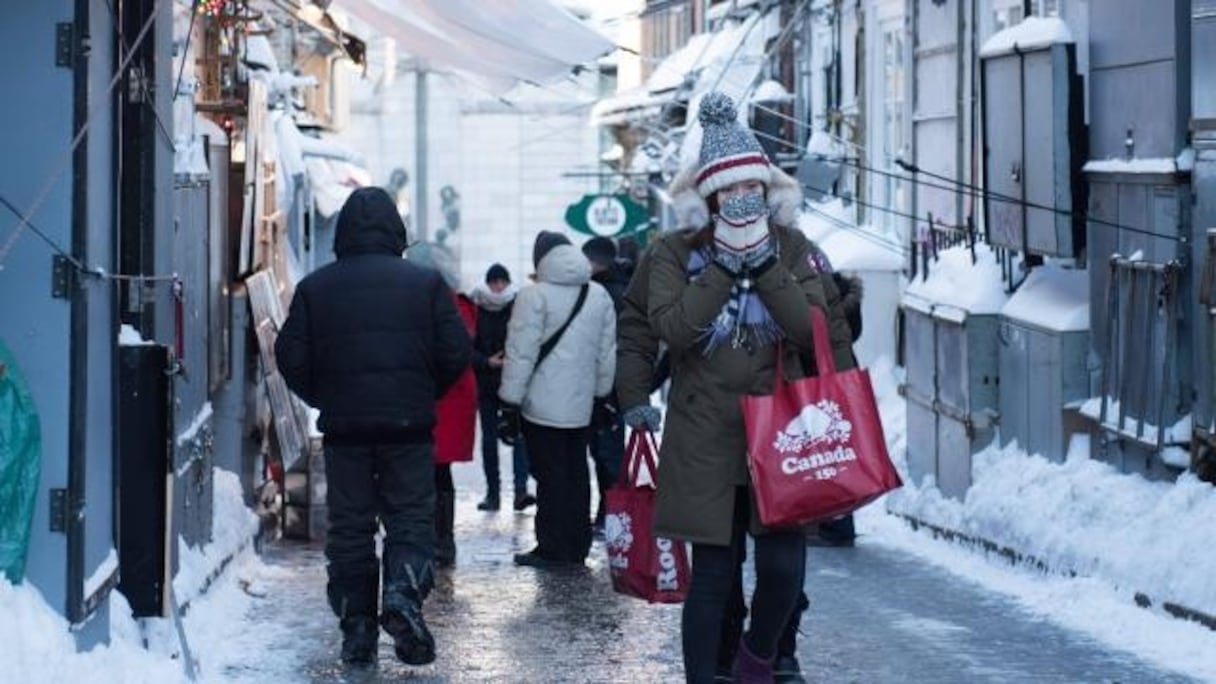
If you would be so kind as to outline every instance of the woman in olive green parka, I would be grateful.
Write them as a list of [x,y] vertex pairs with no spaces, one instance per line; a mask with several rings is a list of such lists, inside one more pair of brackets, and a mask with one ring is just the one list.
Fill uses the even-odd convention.
[[747,530],[755,537],[756,587],[751,604],[751,621],[734,656],[734,682],[771,682],[778,639],[798,600],[805,573],[805,542],[801,528],[764,529],[757,523],[748,474],[746,434],[740,403],[742,395],[772,393],[779,352],[788,378],[814,374],[811,309],[818,306],[828,317],[837,364],[851,367],[850,329],[830,297],[839,297],[828,276],[822,277],[810,242],[794,226],[803,199],[797,182],[770,164],[753,135],[739,124],[732,100],[720,93],[709,93],[700,102],[701,144],[698,162],[675,178],[671,190],[678,217],[689,230],[662,236],[648,252],[647,317],[651,330],[667,345],[672,363],[672,380],[660,457],[655,533],[693,544],[692,579],[684,608],[682,636],[686,677],[691,683],[714,680],[719,635]]

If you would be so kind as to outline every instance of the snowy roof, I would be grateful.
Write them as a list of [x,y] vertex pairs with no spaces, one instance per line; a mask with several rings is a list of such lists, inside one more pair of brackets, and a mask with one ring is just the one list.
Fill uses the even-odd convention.
[[928,279],[915,278],[905,292],[905,304],[913,306],[920,304],[949,306],[970,314],[998,314],[1008,300],[1008,294],[1004,291],[1001,270],[994,253],[988,245],[976,244],[977,263],[972,264],[970,252],[966,247],[955,247],[940,252],[939,260],[931,265]]
[[[765,44],[775,26],[776,13],[753,12],[741,22],[725,26],[714,32],[695,34],[681,47],[664,58],[647,79],[643,86],[605,97],[596,103],[591,112],[592,126],[617,125],[643,119],[654,114],[674,97],[689,74],[696,74],[697,80],[692,92],[698,95],[714,88],[724,91],[738,102],[742,101],[757,78],[765,59]],[[695,96],[690,103],[690,111],[696,110]],[[769,20],[762,29],[759,25],[766,16]],[[745,114],[747,108],[739,108]]]
[[819,246],[827,255],[834,269],[840,271],[872,271],[901,272],[904,266],[904,260],[897,246],[890,237],[875,233],[867,226],[861,226],[851,229],[837,229],[829,233],[818,241]]
[[1088,330],[1090,325],[1089,297],[1089,280],[1086,272],[1047,265],[1033,270],[1000,312],[1005,317],[1057,332],[1071,332]]
[[1055,17],[1029,17],[1020,23],[996,33],[985,42],[979,53],[981,58],[985,58],[1015,52],[1046,48],[1058,43],[1071,43],[1075,42],[1071,33],[1064,21]]

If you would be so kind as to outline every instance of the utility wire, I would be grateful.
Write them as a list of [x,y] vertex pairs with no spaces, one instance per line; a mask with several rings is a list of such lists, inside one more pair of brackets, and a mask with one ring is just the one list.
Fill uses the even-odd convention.
[[854,157],[831,157],[816,153],[814,157],[822,161],[841,163],[858,169],[863,172],[886,177],[924,187],[939,189],[975,199],[996,201],[1050,212],[1058,215],[1072,217],[1077,216],[1090,223],[1129,232],[1168,240],[1185,241],[1186,237],[1170,235],[1089,216],[1087,212],[1076,212],[1049,206],[983,189],[975,185],[923,170],[916,166],[900,160],[895,160],[896,164],[915,174],[923,174],[942,180],[951,185],[943,185],[867,166]]
[[[0,194],[0,204],[2,204],[19,219],[22,225],[28,227],[31,231],[45,242],[55,252],[64,258],[76,268],[81,271],[87,270],[83,264],[72,255],[59,246],[56,242],[24,216],[20,210],[4,196]],[[0,265],[0,270],[2,270],[2,265]]]
[[[102,97],[95,101],[79,131],[74,136],[60,165],[48,178],[39,194],[26,212],[16,211],[19,221],[0,248],[0,269],[16,241],[47,198],[51,190],[71,163],[76,149],[84,139],[86,133],[93,120],[121,78],[139,46],[147,36],[158,13],[162,0],[156,0],[148,18],[137,35],[129,52],[120,63]],[[67,254],[64,249],[56,247],[58,253]]]
[[839,219],[808,202],[805,207],[813,212],[820,215],[830,222],[835,224],[840,229],[846,231],[889,251],[905,259],[908,251],[898,244],[885,239],[848,222]]
[[0,194],[0,205],[2,205],[22,221],[24,225],[40,238],[55,252],[65,259],[80,273],[104,279],[130,281],[171,281],[179,279],[177,275],[146,275],[112,274],[106,273],[100,268],[89,268],[75,257],[63,249],[51,238],[31,221],[29,221],[13,203],[4,196]]
[[[1133,233],[1175,241],[1185,241],[1185,237],[1164,234],[1090,216],[1084,211],[1073,211],[1045,205],[985,189],[970,183],[929,171],[897,158],[892,161],[902,169],[915,176],[905,176],[867,166],[856,157],[834,157],[818,154],[814,156],[823,161],[842,163],[866,172],[927,187],[956,193],[972,199],[987,199],[1051,212],[1058,215],[1071,217],[1078,216],[1087,222]],[[793,118],[777,110],[753,103],[754,108],[764,111],[805,129],[813,129],[811,125]],[[919,174],[943,181],[955,187],[947,187],[914,177]],[[756,135],[793,147],[788,141],[754,130]],[[847,141],[839,141],[854,147],[859,147]]]

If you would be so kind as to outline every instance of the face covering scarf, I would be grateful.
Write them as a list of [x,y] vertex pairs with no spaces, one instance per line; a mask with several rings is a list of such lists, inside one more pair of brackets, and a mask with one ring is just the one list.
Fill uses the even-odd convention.
[[[784,334],[753,288],[754,284],[749,277],[741,276],[735,279],[729,299],[700,338],[703,353],[707,357],[723,345],[750,350],[774,343]],[[687,268],[690,280],[703,272],[713,259],[713,249],[724,249],[741,254],[760,247],[769,240],[768,209],[762,193],[751,193],[734,197],[723,202],[715,219],[715,247],[692,251]]]

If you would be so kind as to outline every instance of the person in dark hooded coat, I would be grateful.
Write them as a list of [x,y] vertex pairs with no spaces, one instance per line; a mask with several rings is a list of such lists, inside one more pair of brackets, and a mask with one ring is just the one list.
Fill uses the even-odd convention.
[[[377,645],[377,596],[383,567],[383,592],[379,623],[394,638],[397,657],[416,666],[434,661],[434,642],[420,610],[433,582],[432,564],[435,545],[435,493],[432,431],[436,423],[436,400],[463,375],[471,359],[471,339],[456,309],[453,294],[438,272],[401,259],[408,242],[405,227],[390,196],[381,188],[361,188],[351,194],[339,214],[333,247],[337,260],[308,275],[297,285],[287,319],[275,343],[278,368],[290,389],[321,413],[317,424],[324,437],[329,526],[326,544],[329,601],[343,631],[342,660],[352,664],[371,664]],[[385,530],[382,559],[377,561],[374,537],[381,523]]]

